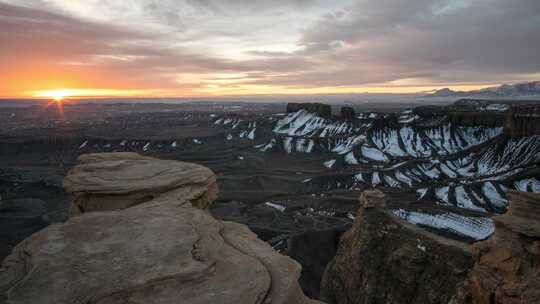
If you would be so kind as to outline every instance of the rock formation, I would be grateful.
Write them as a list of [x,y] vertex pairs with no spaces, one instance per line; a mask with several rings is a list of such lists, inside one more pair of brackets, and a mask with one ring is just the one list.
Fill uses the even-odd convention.
[[74,194],[74,201],[71,211],[72,215],[93,211],[117,210],[126,208],[155,199],[165,194],[170,195],[176,191],[180,197],[185,197],[186,193],[180,189],[184,189],[188,186],[196,197],[189,199],[200,208],[205,210],[216,197],[217,193],[217,187],[214,174],[208,168],[190,163],[167,160],[160,160],[141,156],[134,152],[116,153],[88,154],[79,157],[80,164],[72,169],[65,178],[64,183],[65,190]]
[[344,120],[345,119],[351,120],[355,118],[356,116],[354,108],[345,106],[341,108],[341,116]]
[[102,304],[127,303],[315,303],[304,296],[297,281],[300,274],[300,266],[289,258],[279,254],[259,239],[243,225],[216,220],[205,210],[216,195],[215,176],[209,169],[198,165],[172,161],[157,160],[132,153],[107,153],[80,156],[80,164],[70,171],[65,180],[65,188],[75,196],[73,216],[64,224],[54,224],[36,233],[18,245],[4,262],[0,274],[0,303],[97,303]]
[[504,130],[505,134],[515,137],[522,136],[531,136],[540,134],[540,105],[527,105],[525,106],[515,106],[511,108],[506,115],[506,118],[504,122]]
[[287,114],[288,113],[296,112],[300,110],[304,110],[311,113],[315,113],[319,116],[325,118],[330,118],[332,113],[331,114],[331,109],[330,105],[318,103],[288,103],[286,107]]
[[360,197],[361,205],[352,228],[342,236],[337,254],[329,264],[325,272],[321,286],[321,300],[331,303],[342,304],[385,303],[390,304],[419,303],[452,303],[472,264],[471,255],[467,245],[440,237],[408,223],[394,216],[391,211],[384,209],[384,194],[377,190],[364,192]]
[[487,240],[473,245],[475,265],[467,280],[463,302],[471,301],[478,304],[527,303],[540,303],[540,194],[536,194],[512,191],[507,194],[510,200],[510,207],[507,213],[493,218],[496,227],[495,233]]

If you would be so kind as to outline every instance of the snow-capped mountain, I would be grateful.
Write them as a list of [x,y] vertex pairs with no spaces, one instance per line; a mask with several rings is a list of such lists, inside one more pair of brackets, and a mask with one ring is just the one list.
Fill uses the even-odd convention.
[[540,96],[540,80],[531,82],[512,84],[506,84],[499,86],[470,91],[454,91],[448,88],[444,88],[427,95],[427,97],[459,97],[457,98],[465,97],[488,98],[501,98],[508,97],[531,96]]

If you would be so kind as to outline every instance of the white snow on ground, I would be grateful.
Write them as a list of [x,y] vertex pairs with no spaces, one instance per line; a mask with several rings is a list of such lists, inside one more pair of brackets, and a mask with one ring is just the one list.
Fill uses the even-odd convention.
[[354,152],[350,152],[345,155],[344,160],[347,164],[356,165],[358,165],[359,164],[353,153]]
[[471,210],[482,212],[483,212],[487,211],[483,208],[479,207],[475,205],[465,190],[463,186],[456,186],[454,190],[455,192],[455,196],[457,204],[458,207],[466,209]]
[[384,175],[383,179],[388,186],[398,188],[400,187],[400,183],[390,176],[388,175]]
[[255,139],[255,132],[256,128],[255,128],[251,130],[247,136],[248,139],[253,140]]
[[335,159],[331,159],[333,160],[329,160],[323,163],[324,166],[330,169],[333,167],[336,161]]
[[446,187],[436,188],[435,193],[436,197],[441,201],[447,204],[449,203],[449,199],[448,196],[449,192],[449,188],[448,186],[444,186]]
[[503,104],[491,104],[481,108],[483,109],[481,110],[492,111],[506,111],[510,108],[509,105]]
[[[264,152],[265,152],[272,148],[276,145],[276,141],[273,137],[265,146],[263,143],[262,147],[259,148],[259,151]],[[257,146],[258,147],[262,145]]]
[[354,175],[354,178],[356,181],[365,183],[365,181],[363,177],[363,174],[362,173],[358,173]]
[[292,153],[293,151],[293,147],[292,143],[293,139],[292,137],[287,137],[283,142],[284,148],[287,153]]
[[417,195],[418,199],[423,199],[426,194],[428,190],[428,188],[420,188],[416,190]]
[[362,155],[367,158],[374,160],[374,161],[387,162],[390,160],[380,151],[378,149],[365,146],[362,146],[361,149]]
[[279,210],[280,212],[284,212],[286,209],[287,208],[281,205],[270,202],[265,202],[264,204],[269,207]]
[[379,176],[379,172],[374,172],[372,175],[372,179],[371,183],[373,187],[374,187],[381,183],[380,177]]
[[526,179],[515,182],[514,185],[517,190],[525,192],[536,192],[534,193],[540,192],[540,181],[539,181],[535,178],[529,178],[531,179]]
[[198,139],[194,138],[193,141],[193,143],[198,144],[198,145],[203,144],[201,143],[203,142]]
[[87,146],[88,142],[89,141],[84,141],[79,147],[79,149],[81,149]]
[[444,213],[435,215],[417,212],[402,210],[404,209],[396,209],[392,212],[397,216],[413,224],[426,226],[438,229],[446,230],[478,240],[484,239],[490,236],[494,231],[493,221],[488,218],[479,218],[467,217],[452,213]]
[[507,199],[501,196],[497,190],[492,182],[487,182],[483,184],[482,189],[482,190],[484,194],[490,201],[493,205],[500,207],[504,207],[507,203]]
[[306,139],[301,138],[297,139],[296,138],[295,151],[297,152],[301,152],[308,153],[312,152],[312,151],[314,147],[314,141],[310,139]]
[[150,146],[150,142],[148,142],[143,146],[142,150],[143,148],[143,151],[148,151],[148,150]]
[[366,140],[366,136],[362,134],[363,135],[351,136],[344,140],[339,140],[331,151],[340,154],[344,154],[350,152],[354,147],[363,142]]

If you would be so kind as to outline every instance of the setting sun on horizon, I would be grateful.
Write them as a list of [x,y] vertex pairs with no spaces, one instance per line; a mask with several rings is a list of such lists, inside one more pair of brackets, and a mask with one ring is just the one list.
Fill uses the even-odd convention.
[[[125,4],[96,5],[93,1],[36,1],[0,0],[0,64],[3,68],[0,78],[0,98],[170,97],[189,97],[284,94],[399,93],[418,93],[447,87],[456,90],[473,90],[506,83],[526,82],[540,78],[537,62],[538,39],[529,39],[537,33],[535,22],[524,23],[519,27],[512,26],[514,19],[533,20],[534,4],[518,6],[499,0],[479,1],[465,1],[461,4],[417,1],[413,4],[393,4],[363,1],[287,1],[276,3],[262,1],[229,3],[217,1],[169,1],[156,3],[146,0],[138,0]],[[499,37],[505,37],[505,43],[501,45]],[[412,10],[420,13],[408,14]]]

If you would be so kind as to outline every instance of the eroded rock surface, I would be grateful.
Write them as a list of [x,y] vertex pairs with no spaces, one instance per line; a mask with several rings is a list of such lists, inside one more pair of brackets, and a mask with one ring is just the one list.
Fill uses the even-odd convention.
[[[69,172],[64,181],[65,190],[74,194],[74,201],[71,211],[72,215],[86,212],[124,209],[153,199],[181,189],[190,189],[191,201],[199,207],[203,209],[207,208],[217,195],[217,188],[215,176],[210,169],[196,164],[167,160],[161,160],[142,156],[135,153],[126,152],[122,153],[114,153],[88,154],[80,156],[78,160],[80,164],[76,166]],[[179,197],[184,198],[185,192],[180,190]],[[199,199],[196,204],[194,199]]]
[[521,192],[509,192],[510,206],[509,211],[504,215],[494,217],[495,233],[487,240],[474,245],[475,266],[471,272],[466,285],[466,300],[481,304],[494,303],[498,304],[507,303],[540,303],[540,195]]
[[[315,303],[303,294],[297,281],[300,274],[300,266],[290,258],[280,255],[243,225],[218,221],[205,210],[216,192],[214,175],[210,170],[198,165],[142,157],[132,153],[120,154],[82,155],[81,163],[70,172],[65,182],[66,188],[75,194],[75,205],[81,212],[63,224],[54,224],[33,235],[15,247],[12,254],[4,261],[0,274],[0,303],[97,303],[102,304],[131,303]],[[152,196],[140,203],[139,197]]]
[[467,246],[459,242],[449,240],[425,231],[398,218],[389,211],[384,209],[384,194],[377,190],[364,192],[360,197],[361,205],[352,228],[343,235],[337,254],[326,269],[321,288],[321,300],[331,303],[345,304],[382,303],[392,304],[419,303],[451,303],[466,277],[468,271],[472,266],[472,258]]

